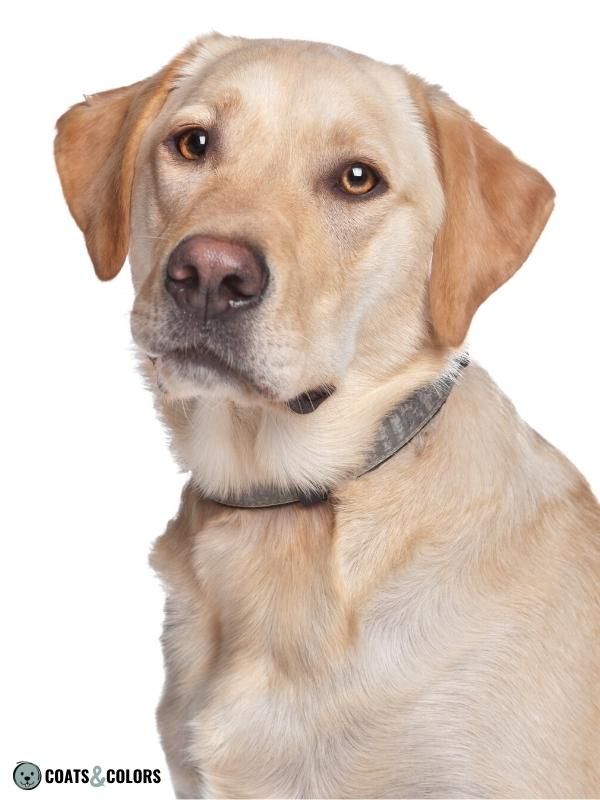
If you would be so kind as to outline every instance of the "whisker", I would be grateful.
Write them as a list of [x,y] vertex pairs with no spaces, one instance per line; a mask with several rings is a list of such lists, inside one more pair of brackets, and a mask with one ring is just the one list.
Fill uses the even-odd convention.
[[168,241],[170,237],[162,236],[143,235],[139,235],[135,238],[141,239],[156,240],[161,240]]

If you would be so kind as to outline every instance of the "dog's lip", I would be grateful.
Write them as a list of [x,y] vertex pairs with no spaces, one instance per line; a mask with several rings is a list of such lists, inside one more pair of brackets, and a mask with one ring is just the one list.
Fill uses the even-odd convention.
[[228,378],[236,378],[248,383],[248,378],[243,371],[230,364],[223,358],[212,350],[206,347],[196,347],[192,348],[177,348],[163,354],[162,357],[176,361],[179,364],[191,364],[211,369],[223,377]]
[[227,381],[234,381],[248,390],[268,399],[274,399],[272,391],[267,387],[259,384],[244,370],[236,365],[231,364],[218,354],[208,347],[197,347],[190,348],[176,348],[160,353],[147,353],[149,359],[155,366],[159,359],[170,360],[181,366],[190,364],[211,370]]
[[331,384],[323,384],[315,388],[301,393],[290,400],[288,400],[286,404],[291,411],[298,414],[309,414],[313,412],[326,400],[335,392],[336,387]]
[[191,364],[212,370],[225,379],[242,385],[245,389],[277,404],[282,404],[294,413],[303,415],[312,413],[335,392],[336,388],[332,383],[324,383],[312,389],[304,391],[288,400],[283,400],[277,397],[269,387],[260,385],[242,369],[228,363],[218,354],[206,347],[195,347],[193,348],[176,348],[163,352],[145,352],[148,358],[155,367],[160,359],[170,360],[175,362],[179,365]]
[[225,373],[229,374],[233,372],[233,368],[221,357],[216,353],[208,348],[204,347],[195,347],[191,348],[176,348],[161,355],[164,358],[169,358],[181,363],[191,363],[200,366],[204,366],[212,368],[221,373]]

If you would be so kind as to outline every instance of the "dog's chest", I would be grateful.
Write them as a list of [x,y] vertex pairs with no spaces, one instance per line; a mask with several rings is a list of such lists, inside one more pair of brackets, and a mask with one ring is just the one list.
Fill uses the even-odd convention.
[[[226,796],[346,796],[385,795],[391,787],[411,787],[415,763],[440,765],[440,753],[460,749],[461,721],[455,718],[450,731],[438,711],[444,702],[444,688],[416,713],[413,698],[431,691],[431,678],[439,664],[439,655],[422,650],[422,634],[402,612],[396,586],[358,609],[342,579],[332,515],[327,509],[289,511],[275,518],[266,512],[245,514],[243,526],[237,513],[225,512],[212,518],[178,520],[201,528],[183,534],[176,521],[158,546],[155,564],[170,584],[168,619],[164,639],[168,681],[159,716],[163,735],[178,738],[173,747],[202,775],[206,792]],[[453,648],[437,632],[437,647],[446,659]],[[164,568],[160,562],[170,536],[172,541]],[[411,768],[404,774],[402,752]],[[422,730],[429,714],[431,732]]]
[[247,515],[225,514],[205,523],[187,557],[202,593],[189,594],[192,583],[169,594],[171,625],[165,637],[168,661],[179,661],[175,683],[182,693],[179,724],[189,728],[185,747],[201,770],[210,792],[223,796],[290,796],[322,793],[322,775],[341,769],[345,761],[342,730],[351,739],[356,711],[363,698],[352,683],[349,659],[356,646],[356,622],[338,578],[331,513],[325,509],[291,511],[277,514],[261,513]]

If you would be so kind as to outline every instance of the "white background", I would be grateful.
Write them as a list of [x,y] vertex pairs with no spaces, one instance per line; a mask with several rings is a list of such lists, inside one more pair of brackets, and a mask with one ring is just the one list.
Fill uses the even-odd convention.
[[[471,350],[514,401],[524,417],[577,464],[598,492],[600,481],[598,446],[598,352],[600,135],[597,81],[600,67],[592,2],[316,2],[289,3],[243,2],[28,2],[4,11],[2,23],[2,255],[0,303],[2,385],[0,422],[3,625],[2,641],[0,797],[20,795],[10,778],[16,760],[29,759],[44,767],[163,768],[164,781],[158,786],[103,787],[107,796],[170,797],[170,789],[153,719],[163,677],[159,641],[163,597],[146,560],[151,544],[176,509],[183,478],[174,467],[149,396],[135,371],[127,319],[132,295],[127,269],[110,285],[96,281],[81,236],[65,207],[52,161],[53,121],[84,94],[129,83],[153,73],[196,35],[215,29],[224,33],[324,40],[400,64],[441,85],[518,155],[544,172],[557,190],[557,208],[526,267],[481,309],[471,332]],[[89,796],[91,787],[41,785],[35,797],[51,794],[64,798]]]

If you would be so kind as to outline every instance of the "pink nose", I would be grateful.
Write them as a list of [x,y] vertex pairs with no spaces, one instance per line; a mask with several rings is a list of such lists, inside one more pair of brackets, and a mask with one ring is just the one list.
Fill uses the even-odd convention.
[[180,307],[193,312],[206,321],[237,313],[260,302],[268,277],[264,259],[244,244],[202,235],[193,235],[179,243],[168,258],[165,283],[166,289]]

